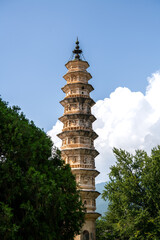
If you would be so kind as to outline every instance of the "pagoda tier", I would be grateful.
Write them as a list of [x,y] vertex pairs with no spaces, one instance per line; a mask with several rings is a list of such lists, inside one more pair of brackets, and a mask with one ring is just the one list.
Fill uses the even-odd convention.
[[86,71],[71,71],[67,73],[62,77],[67,81],[67,85],[69,83],[75,83],[79,82],[84,83],[88,83],[88,81],[92,78],[91,74]]
[[64,113],[81,113],[83,112],[85,114],[90,114],[91,112],[91,108],[95,103],[91,98],[87,98],[84,96],[82,97],[75,97],[65,98],[60,102],[61,104],[64,108]]
[[77,82],[74,83],[65,85],[62,89],[63,92],[66,93],[66,97],[75,96],[73,95],[82,96],[88,96],[89,98],[89,93],[95,89],[92,86],[92,85],[85,83],[75,83]]
[[94,190],[88,189],[82,189],[84,190],[80,190],[80,193],[83,200],[83,203],[86,209],[86,213],[93,212],[95,212],[96,208],[96,203],[95,199],[100,195],[100,193]]
[[72,172],[76,177],[76,180],[78,184],[78,186],[81,190],[82,189],[89,190],[87,189],[95,190],[95,177],[98,176],[99,172],[96,170],[80,168],[74,168],[73,167]]
[[80,191],[81,198],[86,210],[85,219],[85,223],[82,229],[81,234],[75,237],[76,240],[91,240],[96,239],[95,232],[95,222],[97,218],[101,215],[96,212],[96,198],[100,195],[95,189],[95,178],[99,173],[95,168],[95,157],[99,154],[94,145],[94,140],[99,136],[92,130],[92,124],[96,119],[91,112],[91,107],[95,104],[94,100],[90,97],[90,93],[95,89],[88,82],[92,77],[90,73],[86,70],[89,66],[88,62],[80,60],[80,55],[83,51],[79,49],[79,43],[77,40],[75,49],[73,52],[75,55],[75,59],[69,62],[65,65],[68,70],[68,72],[63,76],[67,83],[62,89],[62,90],[66,95],[60,103],[64,108],[64,115],[58,119],[63,123],[62,132],[57,135],[62,141],[61,152],[62,157],[66,164],[70,164],[72,172],[75,176],[77,184],[77,186]]
[[72,156],[76,155],[77,157],[78,153],[80,157],[82,154],[82,156],[86,155],[86,160],[88,157],[89,156],[94,158],[99,154],[97,150],[89,148],[73,148],[75,149],[71,148],[65,148],[64,150],[63,148],[62,155],[65,155],[66,161],[67,159],[66,157],[72,155]]

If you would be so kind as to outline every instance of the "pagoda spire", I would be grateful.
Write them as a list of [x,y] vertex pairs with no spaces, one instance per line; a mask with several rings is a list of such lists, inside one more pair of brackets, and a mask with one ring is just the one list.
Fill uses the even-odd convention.
[[76,43],[75,49],[73,50],[73,54],[75,54],[75,60],[82,60],[80,58],[80,54],[82,54],[82,51],[79,46],[78,36],[77,39],[75,43]]

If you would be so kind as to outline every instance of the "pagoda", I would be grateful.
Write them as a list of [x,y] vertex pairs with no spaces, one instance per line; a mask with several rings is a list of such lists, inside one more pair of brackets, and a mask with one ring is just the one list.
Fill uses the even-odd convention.
[[58,119],[63,123],[63,127],[62,131],[58,136],[62,141],[61,151],[62,157],[66,164],[70,164],[72,172],[75,176],[78,188],[80,189],[81,198],[86,210],[85,215],[85,222],[81,230],[81,234],[75,237],[75,240],[96,240],[95,229],[95,221],[100,215],[99,213],[95,212],[96,208],[96,198],[100,195],[95,189],[95,178],[99,173],[95,168],[95,157],[99,154],[94,145],[94,140],[99,136],[92,130],[92,123],[96,120],[95,116],[91,114],[91,107],[95,104],[94,100],[90,96],[90,92],[95,89],[88,82],[92,77],[90,73],[86,70],[89,66],[88,62],[81,59],[82,55],[82,51],[79,47],[79,42],[77,37],[76,46],[73,52],[74,59],[67,62],[65,66],[68,70],[66,74],[62,77],[66,80],[66,85],[62,89],[65,94],[65,98],[60,102],[64,108],[64,112],[63,116]]

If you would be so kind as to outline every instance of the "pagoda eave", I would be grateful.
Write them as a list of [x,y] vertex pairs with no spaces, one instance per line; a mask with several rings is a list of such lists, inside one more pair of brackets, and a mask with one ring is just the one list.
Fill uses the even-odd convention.
[[83,198],[95,198],[96,199],[100,194],[98,191],[86,189],[80,189],[80,193]]
[[64,93],[67,93],[65,92],[69,89],[71,89],[77,86],[78,87],[86,86],[84,87],[89,90],[89,92],[93,91],[94,89],[92,85],[90,84],[82,83],[80,82],[76,83],[77,82],[70,84],[66,84],[65,86],[61,88]]
[[85,70],[86,69],[90,66],[87,61],[73,60],[69,61],[65,64],[65,66],[68,70],[70,67],[80,65],[80,66],[83,65],[85,66]]
[[102,215],[96,212],[88,212],[86,213],[85,214],[85,219],[90,220],[88,219],[95,220]]
[[87,130],[74,130],[74,129],[70,131],[64,131],[56,135],[61,139],[64,139],[64,137],[69,136],[74,136],[72,137],[77,136],[83,136],[90,137],[94,140],[98,137],[97,133],[96,133],[92,130],[93,131]]
[[89,155],[90,154],[94,157],[98,156],[99,154],[99,152],[95,149],[88,148],[84,148],[78,147],[80,148],[76,148],[72,149],[74,148],[68,148],[60,150],[67,155],[71,154],[69,155],[71,155],[76,152],[77,152],[78,155],[78,153],[85,154]]
[[58,119],[63,123],[67,120],[70,119],[76,119],[77,117],[81,119],[85,119],[83,118],[88,119],[90,119],[92,123],[96,120],[96,117],[94,115],[85,113],[74,113],[70,114],[65,114]]
[[[67,72],[63,77],[67,82],[68,79],[67,78],[71,76],[77,76],[75,75],[79,76],[83,75],[84,76],[85,75],[86,76],[88,81],[92,78],[92,76],[89,72],[85,71],[69,71],[71,72]],[[78,82],[78,81],[72,81],[74,82]],[[79,82],[83,82],[84,81],[80,81]]]
[[83,102],[89,103],[91,107],[95,104],[95,101],[93,99],[89,98],[81,97],[82,96],[78,97],[72,97],[64,98],[64,99],[60,101],[60,104],[64,107],[67,105],[65,104],[72,103],[85,103]]
[[92,169],[78,168],[74,168],[71,170],[73,174],[77,174],[80,173],[88,175],[88,174],[94,176],[95,177],[99,175],[100,173],[98,170]]

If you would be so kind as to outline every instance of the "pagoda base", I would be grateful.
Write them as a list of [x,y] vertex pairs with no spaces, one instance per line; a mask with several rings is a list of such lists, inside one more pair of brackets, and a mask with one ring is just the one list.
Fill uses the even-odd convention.
[[82,228],[81,233],[81,234],[76,236],[74,239],[75,240],[96,240],[96,229],[95,222],[97,218],[101,216],[101,214],[94,212],[89,212],[85,214],[85,222]]

